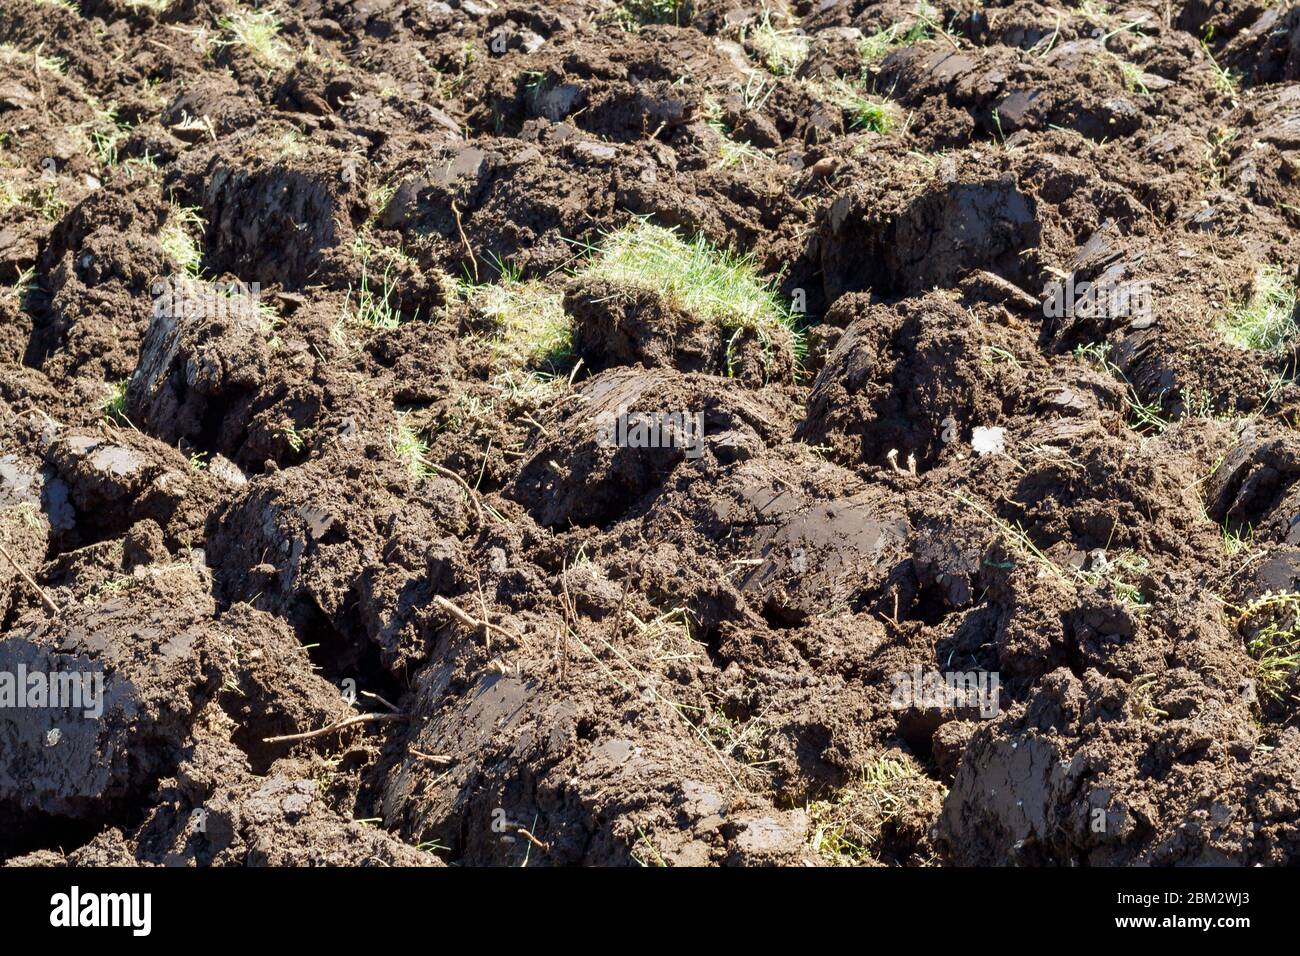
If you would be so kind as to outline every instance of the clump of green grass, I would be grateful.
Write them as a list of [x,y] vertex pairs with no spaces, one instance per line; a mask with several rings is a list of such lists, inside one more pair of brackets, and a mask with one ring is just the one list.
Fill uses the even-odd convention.
[[116,424],[128,421],[125,411],[126,405],[127,391],[129,380],[125,379],[109,384],[109,394],[102,404],[101,408],[104,418],[112,424]]
[[315,427],[300,427],[291,419],[285,418],[281,424],[277,432],[295,454],[301,454],[306,447],[307,443],[315,433]]
[[707,123],[721,138],[717,165],[723,168],[739,167],[747,170],[752,163],[759,162],[767,158],[763,152],[751,144],[735,138],[733,131],[727,124],[723,118],[721,107],[714,101],[706,103]]
[[219,46],[240,46],[246,49],[255,62],[263,66],[275,69],[288,66],[291,61],[291,50],[280,37],[281,23],[275,12],[270,8],[254,9],[236,7],[234,12],[217,20],[219,27],[229,38],[216,41]]
[[915,20],[909,24],[893,24],[864,38],[859,42],[858,53],[865,66],[870,66],[884,57],[892,50],[928,40],[934,36],[937,11],[927,3],[921,2],[917,7]]
[[395,456],[407,469],[414,480],[421,481],[426,479],[434,473],[428,463],[429,446],[427,441],[405,421],[400,421],[390,435],[390,442]]
[[27,207],[48,221],[57,222],[68,209],[67,202],[59,196],[56,183],[22,187],[17,180],[8,178],[0,172],[0,212],[19,207]]
[[1254,551],[1254,529],[1248,525],[1238,531],[1233,531],[1226,520],[1221,529],[1225,556],[1234,557],[1244,553],[1250,553]]
[[133,10],[148,10],[158,14],[165,12],[171,6],[172,0],[125,0],[126,6]]
[[739,167],[746,170],[753,164],[763,160],[767,157],[756,147],[746,142],[735,139],[731,136],[721,127],[713,127],[722,137],[720,148],[720,156],[718,165],[724,168]]
[[378,330],[390,330],[398,328],[405,320],[393,300],[395,289],[391,279],[392,263],[386,265],[382,279],[382,291],[376,291],[372,287],[367,263],[363,261],[361,281],[358,288],[349,290],[343,306],[343,323],[351,323]]
[[1235,102],[1236,96],[1240,82],[1239,77],[1229,69],[1221,66],[1212,54],[1209,43],[1212,36],[1212,32],[1202,39],[1201,46],[1210,64],[1213,86],[1215,90]]
[[476,313],[491,324],[494,351],[503,364],[511,368],[545,365],[556,366],[570,356],[572,324],[562,305],[562,295],[539,279],[523,279],[521,271],[505,262],[497,261],[499,277],[495,283],[476,284],[463,282],[457,284],[457,292]]
[[118,143],[126,136],[127,129],[119,122],[114,108],[96,109],[94,124],[89,133],[93,155],[102,166],[116,165],[119,159],[118,152]]
[[840,78],[828,84],[827,91],[833,103],[849,114],[849,129],[854,130],[865,130],[884,135],[890,132],[895,126],[898,111],[896,106],[883,99],[871,98],[866,95],[855,85]]
[[1227,343],[1237,348],[1273,352],[1280,352],[1297,333],[1297,326],[1294,316],[1297,297],[1296,285],[1280,270],[1266,265],[1258,272],[1250,298],[1230,311],[1220,324],[1220,332]]
[[1139,721],[1154,721],[1168,716],[1168,712],[1162,709],[1156,704],[1154,695],[1157,682],[1157,675],[1144,673],[1137,676],[1128,687],[1129,695],[1127,703],[1130,716]]
[[458,433],[479,430],[494,431],[502,416],[525,419],[558,397],[561,383],[568,381],[563,376],[536,369],[508,368],[489,379],[481,390],[461,390],[454,401],[430,427],[431,434]]
[[981,360],[986,364],[1006,364],[1018,369],[1024,368],[1023,363],[1015,353],[1003,347],[995,345],[983,345],[981,349]]
[[1100,557],[1100,563],[1088,570],[1077,571],[1078,579],[1099,589],[1107,586],[1125,604],[1138,608],[1146,606],[1147,600],[1140,586],[1140,579],[1149,572],[1150,564],[1148,559],[1130,550],[1124,550]]
[[1221,415],[1218,410],[1218,404],[1213,394],[1208,390],[1200,388],[1188,387],[1180,390],[1184,412],[1187,417],[1198,418],[1206,418],[1227,421],[1231,421],[1231,416]]
[[376,185],[367,191],[367,202],[370,209],[370,213],[364,225],[369,226],[375,225],[386,210],[396,193],[398,188],[397,182],[387,182]]
[[1269,592],[1241,608],[1233,624],[1247,636],[1246,649],[1255,662],[1256,686],[1260,697],[1276,702],[1284,701],[1300,667],[1300,594],[1292,592]]
[[123,166],[134,179],[136,169],[157,172],[159,168],[156,157],[146,148],[142,156],[136,157],[129,157],[123,161]]
[[186,275],[197,279],[201,273],[202,251],[198,243],[190,232],[191,228],[203,229],[207,226],[201,215],[198,207],[184,207],[172,204],[166,221],[159,233],[158,240],[163,251]]
[[43,44],[32,51],[25,51],[16,46],[9,44],[0,44],[0,61],[8,65],[20,66],[27,64],[37,69],[63,76],[66,72],[66,65],[62,59],[44,55],[40,51]]
[[1164,416],[1162,400],[1165,393],[1161,392],[1161,398],[1153,402],[1144,402],[1138,393],[1121,369],[1110,358],[1110,344],[1098,342],[1077,346],[1073,353],[1077,360],[1092,364],[1100,370],[1119,379],[1126,387],[1125,401],[1130,411],[1129,427],[1140,433],[1152,432],[1160,433],[1169,427],[1170,421]]
[[0,286],[0,298],[12,297],[18,304],[20,308],[25,308],[25,298],[36,285],[35,279],[36,275],[35,267],[30,267],[19,274],[13,285]]
[[743,32],[742,39],[750,43],[758,55],[764,67],[774,75],[784,76],[794,74],[807,58],[810,46],[810,38],[797,29],[778,29],[767,12],[754,27]]
[[93,588],[89,596],[91,600],[96,602],[120,596],[136,589],[140,585],[140,580],[129,574],[118,574],[109,578],[97,586]]
[[50,184],[33,191],[28,195],[27,200],[36,212],[48,221],[55,222],[62,218],[68,207],[68,203],[58,193],[56,185]]
[[766,755],[765,739],[770,729],[760,717],[742,721],[732,718],[721,707],[716,707],[702,720],[701,729],[719,753],[735,760],[751,769],[755,769],[763,762]]
[[1139,67],[1128,61],[1116,57],[1116,63],[1125,89],[1129,92],[1136,93],[1143,96],[1150,96],[1150,92],[1143,79],[1144,73]]
[[684,241],[676,231],[640,221],[606,236],[586,265],[578,273],[580,277],[606,281],[614,285],[655,292],[684,310],[718,325],[725,334],[751,330],[766,344],[774,333],[783,329],[797,336],[794,316],[780,298],[773,283],[759,276],[751,256],[738,256],[726,250],[715,249],[701,234]]
[[669,24],[680,25],[687,14],[689,0],[624,0],[621,6],[632,19],[641,24]]
[[13,207],[19,205],[22,201],[22,195],[17,186],[12,180],[6,178],[0,177],[0,212],[4,212]]
[[813,827],[810,845],[828,864],[852,866],[876,863],[882,838],[888,828],[904,810],[910,810],[919,818],[931,819],[941,805],[944,793],[942,786],[922,774],[911,760],[901,756],[883,755],[864,768],[858,780],[846,787],[830,800],[811,802],[807,812]]

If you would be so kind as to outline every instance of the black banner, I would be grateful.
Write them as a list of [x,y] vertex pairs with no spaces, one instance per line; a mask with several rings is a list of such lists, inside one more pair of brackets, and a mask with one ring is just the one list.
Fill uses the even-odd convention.
[[0,908],[20,940],[32,934],[85,941],[95,936],[121,945],[242,938],[300,944],[375,944],[376,938],[397,938],[422,926],[436,936],[475,926],[491,931],[541,932],[573,921],[615,922],[652,931],[670,919],[692,932],[769,933],[774,922],[804,935],[815,925],[887,929],[893,931],[912,923],[919,938],[971,931],[984,921],[1001,936],[1012,930],[1066,933],[1068,938],[1184,936],[1193,933],[1222,942],[1255,929],[1279,930],[1293,919],[1296,881],[1289,871],[1256,869],[1112,870],[683,870],[679,871],[503,870],[449,868],[424,870],[139,870],[0,869]]

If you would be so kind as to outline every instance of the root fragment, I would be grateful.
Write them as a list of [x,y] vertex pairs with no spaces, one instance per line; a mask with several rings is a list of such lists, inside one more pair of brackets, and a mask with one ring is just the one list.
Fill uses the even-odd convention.
[[459,236],[470,258],[475,283],[479,282],[479,273],[477,257],[464,231],[462,222],[461,213],[457,203],[454,199],[451,206],[455,219]]
[[0,553],[15,570],[28,587],[38,596],[44,606],[54,615],[58,615],[60,609],[29,573],[24,569],[4,546],[0,544]]
[[907,460],[907,465],[906,470],[898,464],[898,457],[899,453],[897,449],[891,449],[888,453],[886,457],[889,464],[894,473],[901,474],[906,474],[914,477],[918,474],[915,453],[909,453]]
[[267,738],[263,738],[263,743],[277,743],[308,740],[323,736],[356,725],[373,722],[403,721],[408,719],[405,714],[377,713],[355,715],[339,721],[326,727],[313,731]]
[[453,602],[440,595],[435,595],[432,599],[432,603],[459,623],[467,627],[484,633],[485,639],[490,641],[490,631],[495,631],[513,640],[520,640],[519,636],[503,627],[495,624],[485,618],[481,620],[472,616]]
[[484,523],[483,510],[476,491],[460,476],[452,470],[422,458],[421,463],[432,471],[450,479],[460,485],[465,492],[474,510],[480,525]]

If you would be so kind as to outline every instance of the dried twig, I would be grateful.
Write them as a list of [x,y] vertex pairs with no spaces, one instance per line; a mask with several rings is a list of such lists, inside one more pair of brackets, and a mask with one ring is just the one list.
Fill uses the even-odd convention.
[[362,691],[360,695],[375,700],[387,707],[393,712],[399,712],[399,708],[380,695],[369,691]]
[[388,714],[371,713],[351,716],[321,729],[308,732],[267,738],[263,738],[263,743],[276,743],[307,740],[326,735],[336,731],[360,724],[372,722],[403,721],[409,718],[404,714]]
[[486,620],[481,620],[474,617],[454,603],[441,595],[436,595],[431,599],[434,605],[448,614],[458,622],[467,627],[484,632],[486,638],[488,629],[494,630],[513,640],[520,640],[520,636],[505,628]]
[[905,469],[900,466],[898,462],[898,457],[899,453],[897,449],[890,449],[886,457],[887,461],[894,473],[915,476],[917,475],[916,457],[914,453],[909,453],[907,461],[907,468]]
[[470,257],[475,282],[479,282],[479,274],[477,258],[471,245],[464,231],[462,223],[461,214],[456,200],[452,200],[451,207],[454,214],[457,227],[460,238],[466,249]]
[[429,754],[414,748],[410,748],[409,752],[413,755],[417,757],[439,766],[446,766],[456,763],[456,759],[447,755],[433,754]]
[[482,619],[485,625],[484,629],[485,647],[491,649],[490,616],[482,586],[481,575],[477,582],[477,590]]
[[539,849],[545,852],[549,852],[549,844],[542,841],[537,838],[527,829],[521,826],[516,826],[516,832],[522,836]]
[[476,491],[460,476],[450,469],[422,458],[421,463],[431,470],[458,483],[466,493],[480,523],[484,523],[483,511]]
[[570,632],[577,633],[578,620],[576,605],[573,600],[567,584],[568,567],[567,563],[562,569],[560,577],[562,589],[561,602],[564,619],[564,623],[561,629],[561,645],[560,678],[562,686],[567,684],[568,668],[568,644]]
[[961,53],[961,47],[954,38],[947,30],[942,23],[935,21],[922,13],[919,18],[926,23],[956,51]]
[[570,373],[567,384],[570,391],[572,391],[575,378],[583,364],[583,359],[580,357],[574,366]]
[[39,597],[44,606],[54,615],[59,614],[59,608],[35,580],[16,560],[4,546],[0,544],[0,552],[8,561],[23,580]]

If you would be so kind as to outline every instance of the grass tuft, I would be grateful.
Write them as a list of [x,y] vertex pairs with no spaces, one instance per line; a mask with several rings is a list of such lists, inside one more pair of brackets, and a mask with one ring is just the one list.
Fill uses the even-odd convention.
[[633,20],[640,24],[666,24],[681,25],[687,10],[687,0],[624,0],[621,7]]
[[15,183],[8,179],[0,178],[0,212],[4,212],[22,203],[22,194]]
[[1158,400],[1145,403],[1125,374],[1110,358],[1110,344],[1102,342],[1096,342],[1076,347],[1073,354],[1077,360],[1092,364],[1101,371],[1111,375],[1123,382],[1126,388],[1125,402],[1130,411],[1129,427],[1140,433],[1162,433],[1171,423],[1163,414],[1163,392]]
[[1225,96],[1235,103],[1240,81],[1240,77],[1230,69],[1221,66],[1213,55],[1210,46],[1213,31],[1201,40],[1201,48],[1209,62],[1213,87],[1215,91]]
[[1297,296],[1296,286],[1277,267],[1265,266],[1257,275],[1251,296],[1246,302],[1235,307],[1220,323],[1220,332],[1227,343],[1237,348],[1273,352],[1280,352],[1298,332],[1294,315]]
[[496,283],[476,284],[461,282],[456,285],[458,293],[476,313],[491,324],[493,331],[493,351],[506,367],[515,368],[560,365],[571,355],[571,322],[562,305],[562,295],[538,279],[524,280],[519,270],[503,262],[498,262],[499,279]]
[[808,57],[810,46],[810,38],[800,31],[792,29],[778,29],[773,23],[769,14],[765,13],[756,26],[743,32],[742,38],[752,45],[764,67],[771,73],[778,76],[793,75]]
[[378,292],[372,288],[367,263],[363,261],[361,281],[357,289],[350,288],[343,307],[342,322],[354,324],[377,330],[390,330],[398,328],[405,320],[392,300],[395,288],[391,280],[392,263],[386,265],[382,280],[382,291]]
[[749,169],[751,164],[763,161],[767,158],[763,152],[751,144],[735,138],[733,131],[724,120],[721,108],[715,101],[706,103],[707,125],[720,136],[719,158],[716,165],[725,168],[739,167],[744,170]]
[[201,231],[206,225],[198,207],[182,207],[172,203],[166,222],[159,233],[158,240],[163,251],[186,275],[197,279],[201,273],[202,251],[198,243],[191,234],[190,227],[196,227]]
[[1150,96],[1150,92],[1143,79],[1144,73],[1139,67],[1128,61],[1116,57],[1116,65],[1120,74],[1122,82],[1126,91],[1144,96]]
[[119,162],[118,145],[127,134],[128,129],[118,118],[114,108],[95,108],[95,119],[90,125],[89,134],[91,153],[102,167],[115,165]]
[[882,59],[893,50],[931,39],[935,32],[935,18],[938,14],[934,7],[922,1],[917,7],[915,20],[909,25],[898,23],[865,37],[859,44],[858,49],[859,56],[865,65],[869,66]]
[[702,720],[701,727],[718,752],[758,772],[760,764],[764,763],[767,752],[765,742],[771,728],[760,718],[740,720],[731,717],[720,707],[716,707]]
[[1227,557],[1235,557],[1244,553],[1249,554],[1255,552],[1254,529],[1248,525],[1237,531],[1233,531],[1226,520],[1221,527],[1224,552]]
[[1136,677],[1128,687],[1129,695],[1127,702],[1129,713],[1132,718],[1139,721],[1155,721],[1168,716],[1168,712],[1162,709],[1156,704],[1154,695],[1157,681],[1156,675],[1144,673]]
[[832,800],[811,802],[807,810],[814,829],[810,842],[813,850],[830,864],[850,866],[877,863],[881,840],[890,824],[904,811],[937,813],[943,797],[942,787],[921,773],[910,759],[884,754],[864,768],[858,780],[843,789]]
[[414,480],[419,481],[425,480],[433,474],[427,463],[429,450],[428,442],[422,438],[418,432],[412,428],[404,421],[400,421],[389,437],[395,456],[407,469]]
[[216,41],[220,46],[240,46],[246,49],[253,60],[263,66],[275,69],[287,67],[291,63],[292,55],[289,46],[280,38],[281,22],[272,9],[250,9],[236,6],[235,11],[218,19],[219,28],[230,38]]
[[126,414],[126,405],[127,391],[129,380],[124,379],[109,384],[109,394],[102,404],[101,409],[104,418],[111,424],[129,423]]
[[61,58],[46,56],[41,53],[42,44],[33,51],[25,51],[16,46],[0,43],[0,63],[21,67],[25,64],[37,69],[63,76],[66,72],[66,64]]
[[832,103],[849,114],[849,129],[854,130],[865,130],[884,135],[890,132],[895,126],[898,112],[897,107],[886,100],[870,98],[852,83],[839,78],[826,86]]
[[59,196],[56,184],[51,183],[21,188],[18,183],[0,175],[0,213],[16,207],[27,207],[47,221],[57,222],[68,209],[68,203]]
[[1241,608],[1233,624],[1247,635],[1246,649],[1255,662],[1256,686],[1260,697],[1275,702],[1284,701],[1300,667],[1300,594],[1292,592],[1269,592]]
[[782,328],[798,336],[793,315],[781,300],[772,283],[759,275],[751,258],[716,249],[701,235],[683,241],[675,229],[665,229],[643,220],[606,236],[587,265],[578,271],[580,277],[606,281],[612,284],[655,292],[692,314],[718,325],[725,334],[752,330],[764,343],[770,343],[772,333]]

